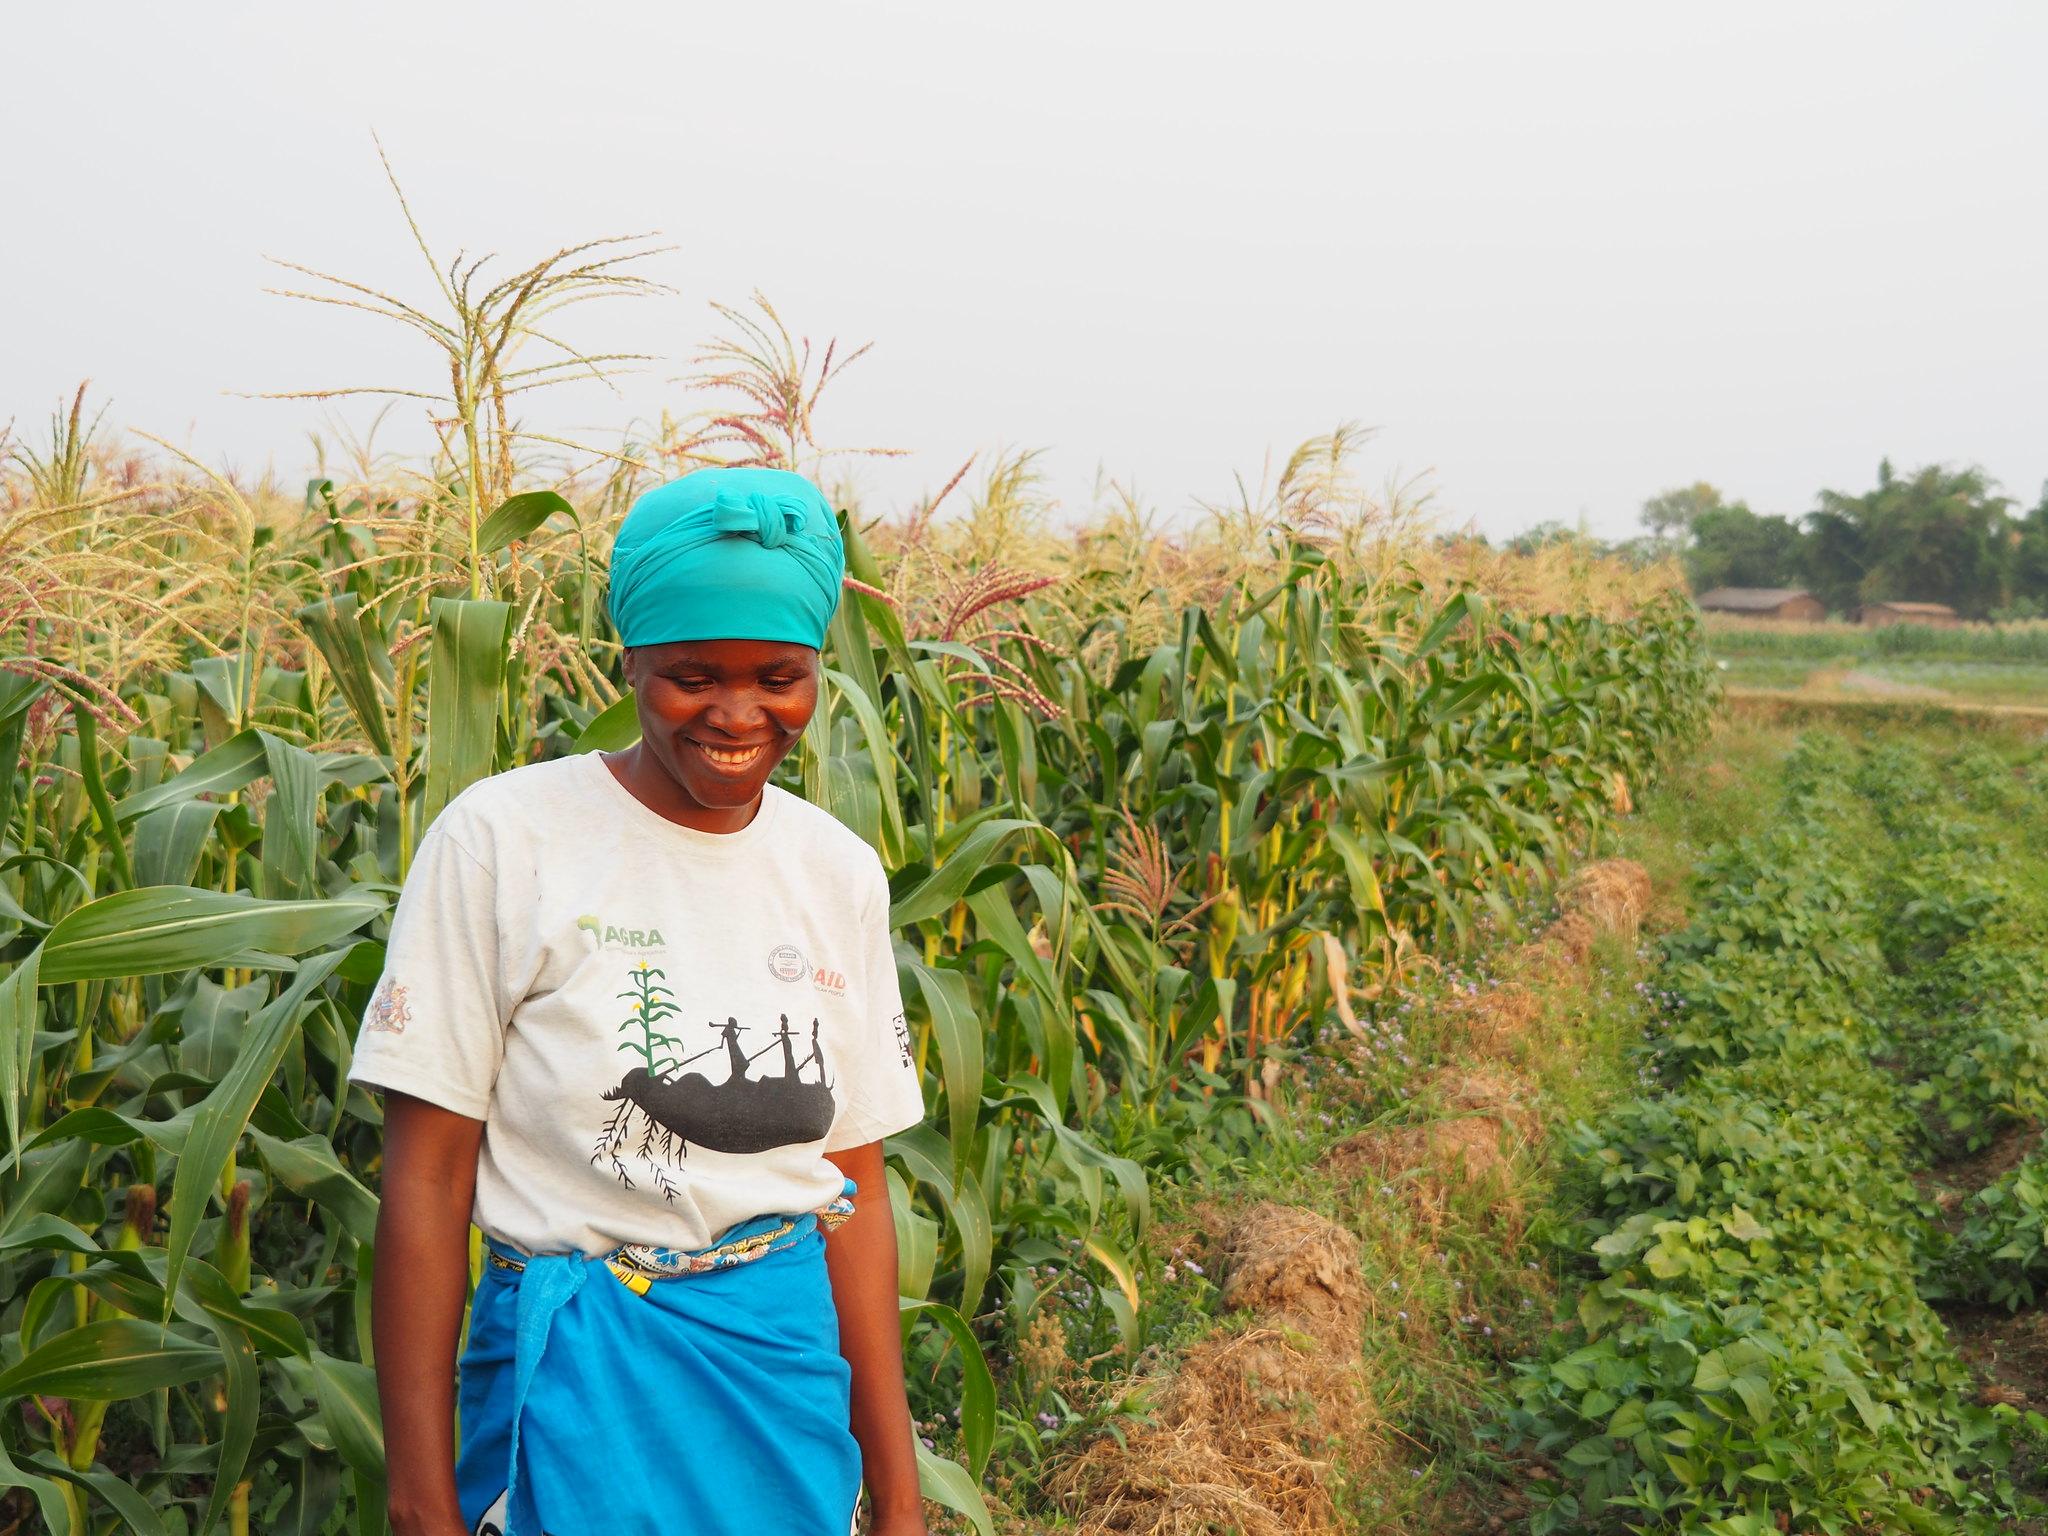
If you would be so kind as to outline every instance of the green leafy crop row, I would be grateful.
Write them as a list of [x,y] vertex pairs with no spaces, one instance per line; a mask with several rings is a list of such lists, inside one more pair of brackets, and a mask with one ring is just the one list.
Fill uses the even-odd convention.
[[1587,1208],[1566,1239],[1585,1276],[1573,1326],[1543,1358],[1521,1367],[1515,1425],[1549,1466],[1536,1531],[1646,1528],[1721,1533],[1999,1530],[2015,1496],[1996,1474],[2010,1452],[2013,1410],[1981,1410],[1931,1298],[1976,1293],[2027,1300],[2040,1265],[2041,1173],[2030,1164],[1983,1197],[1959,1239],[1950,1239],[1913,1177],[1929,1161],[1966,1151],[2048,1107],[2048,1038],[2025,945],[2041,941],[2038,913],[1986,857],[1983,831],[1949,809],[1962,797],[1925,751],[1895,747],[1860,753],[1827,735],[1807,738],[1784,767],[1784,800],[1771,827],[1713,852],[1699,867],[1693,921],[1667,941],[1661,993],[1675,1001],[1647,1044],[1662,1086],[1573,1132],[1569,1154],[1587,1183]]

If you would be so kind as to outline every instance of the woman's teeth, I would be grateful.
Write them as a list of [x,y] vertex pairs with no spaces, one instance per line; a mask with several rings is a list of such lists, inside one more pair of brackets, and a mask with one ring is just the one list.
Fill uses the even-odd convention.
[[733,749],[716,748],[698,741],[695,746],[716,766],[726,769],[742,769],[755,763],[766,749],[758,745],[750,747]]

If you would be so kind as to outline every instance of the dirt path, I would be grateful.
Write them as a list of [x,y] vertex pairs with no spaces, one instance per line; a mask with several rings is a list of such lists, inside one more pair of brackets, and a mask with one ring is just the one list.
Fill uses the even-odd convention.
[[1948,697],[1943,690],[1925,685],[1909,683],[1860,669],[1825,669],[1812,674],[1807,681],[1807,686],[1823,691],[1846,690],[1882,698],[1924,701],[1941,701]]
[[[2048,723],[2048,707],[1973,703],[1954,700],[1936,692],[1925,698],[1843,690],[1832,692],[1771,689],[1731,686],[1724,688],[1724,697],[1731,706],[1765,710],[1813,711],[1827,713],[1860,710],[1879,712],[1896,705],[1915,706],[1928,712],[1964,720],[1973,719]],[[1919,689],[1919,685],[1890,684],[1894,687]],[[1810,683],[1828,674],[1815,674]]]

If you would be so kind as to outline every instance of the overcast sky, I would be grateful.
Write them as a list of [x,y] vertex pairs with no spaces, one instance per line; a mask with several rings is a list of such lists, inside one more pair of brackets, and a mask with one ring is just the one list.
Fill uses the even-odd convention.
[[[155,431],[237,470],[301,474],[320,410],[230,393],[372,383],[435,384],[432,354],[381,322],[266,296],[268,253],[429,296],[373,151],[379,133],[432,242],[528,259],[580,237],[657,229],[678,248],[651,267],[677,294],[584,312],[571,334],[673,359],[609,397],[578,393],[535,419],[608,440],[669,404],[715,300],[766,290],[796,330],[877,344],[820,413],[827,438],[914,450],[865,474],[876,507],[904,503],[994,444],[1040,447],[1062,506],[1083,511],[1104,472],[1172,515],[1342,419],[1375,426],[1368,476],[1427,474],[1444,513],[1498,535],[1550,518],[1624,534],[1646,495],[1703,477],[1762,510],[1805,511],[1818,487],[1865,489],[1878,463],[1977,462],[2028,505],[2048,475],[2048,11],[2032,0],[1931,4],[1119,4],[492,4],[45,6],[13,10],[0,112],[8,175],[0,229],[0,421],[35,434],[58,396],[89,375],[115,423]],[[418,442],[417,407],[400,407],[387,441]]]

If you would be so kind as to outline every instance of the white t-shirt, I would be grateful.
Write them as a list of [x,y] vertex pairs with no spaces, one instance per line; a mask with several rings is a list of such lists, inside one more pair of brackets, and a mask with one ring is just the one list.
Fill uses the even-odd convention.
[[394,912],[385,965],[358,1034],[352,1080],[406,1093],[485,1122],[474,1200],[475,1225],[527,1253],[607,1253],[625,1242],[693,1249],[754,1216],[815,1210],[840,1192],[843,1175],[823,1155],[906,1129],[924,1116],[890,940],[886,875],[874,850],[825,811],[771,785],[747,827],[724,835],[683,828],[644,806],[593,752],[525,766],[476,782],[449,803],[424,835]]

